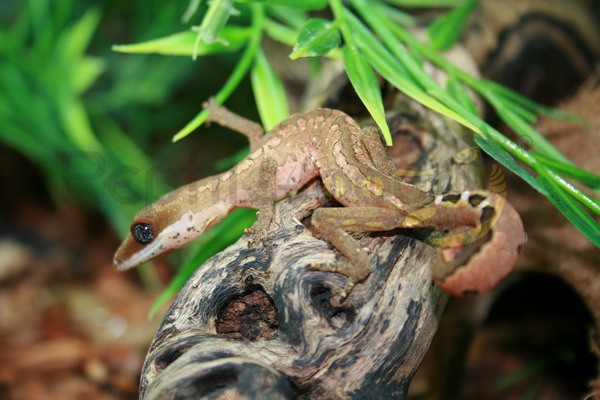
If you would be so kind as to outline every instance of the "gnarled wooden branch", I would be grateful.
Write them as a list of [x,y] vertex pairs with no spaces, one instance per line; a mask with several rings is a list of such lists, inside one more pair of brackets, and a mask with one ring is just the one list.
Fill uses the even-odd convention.
[[[428,347],[448,297],[432,284],[429,267],[434,250],[410,236],[411,231],[396,231],[364,236],[360,242],[371,254],[373,271],[366,281],[356,286],[349,297],[340,305],[336,300],[345,285],[345,277],[338,274],[310,271],[306,267],[314,263],[334,262],[338,256],[327,243],[315,237],[303,223],[314,209],[328,202],[320,184],[316,183],[298,195],[278,203],[266,245],[249,248],[247,236],[205,263],[184,287],[167,314],[150,348],[142,374],[140,397],[146,399],[207,398],[287,399],[292,398],[404,398],[412,376]],[[455,125],[403,98],[390,118],[390,125],[398,134],[396,141],[397,148],[419,148],[418,155],[404,169],[418,168],[415,184],[436,193],[482,186],[482,168],[478,152],[463,131]]]

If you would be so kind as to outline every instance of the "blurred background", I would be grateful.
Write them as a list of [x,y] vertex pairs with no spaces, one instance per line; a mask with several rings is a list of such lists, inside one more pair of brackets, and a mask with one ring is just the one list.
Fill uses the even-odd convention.
[[[115,273],[110,260],[135,211],[177,185],[215,172],[214,163],[247,145],[244,138],[226,130],[207,129],[173,145],[170,137],[200,110],[202,101],[218,89],[234,66],[235,56],[206,57],[193,63],[192,58],[118,54],[110,50],[113,44],[140,42],[189,28],[180,22],[188,2],[67,0],[1,0],[0,13],[0,397],[25,399],[72,398],[104,399],[137,397],[138,374],[148,345],[160,321],[160,315],[149,322],[148,310],[173,272],[163,263],[126,273]],[[244,82],[229,103],[255,120],[248,83]]]

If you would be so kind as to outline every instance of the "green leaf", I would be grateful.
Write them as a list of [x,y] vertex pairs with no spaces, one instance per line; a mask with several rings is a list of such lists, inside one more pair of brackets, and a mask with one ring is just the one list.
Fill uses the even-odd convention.
[[484,128],[481,135],[475,135],[474,139],[477,145],[486,153],[512,172],[524,180],[536,190],[545,196],[548,195],[545,187],[539,184],[534,176],[529,173],[516,162],[509,153],[494,141],[489,135],[486,128]]
[[251,72],[251,82],[259,113],[263,125],[267,131],[289,116],[289,108],[283,83],[278,76],[274,73],[261,49],[258,49],[254,65]]
[[342,51],[347,74],[357,94],[381,130],[385,139],[387,145],[392,145],[392,138],[385,116],[385,112],[382,100],[381,92],[377,78],[373,70],[363,54],[355,47],[345,46]]
[[418,24],[416,18],[412,15],[406,12],[401,11],[397,8],[387,5],[389,4],[376,2],[372,5],[378,10],[378,12],[385,15],[392,21],[396,24],[409,28],[416,28]]
[[270,6],[284,6],[298,9],[307,10],[317,10],[325,8],[328,4],[328,0],[238,0],[238,2],[243,3],[266,3]]
[[346,16],[352,27],[360,49],[366,56],[369,62],[380,75],[398,89],[416,101],[433,110],[454,119],[468,128],[477,132],[479,131],[478,126],[455,111],[449,108],[428,93],[423,90],[421,86],[412,79],[405,66],[398,61],[373,35],[355,16],[347,11]]
[[451,71],[449,75],[446,87],[449,94],[465,108],[477,116],[478,112],[476,106],[469,93],[463,85],[456,77]]
[[538,178],[538,182],[547,189],[548,195],[547,197],[564,216],[578,229],[597,246],[600,247],[600,224],[584,211],[580,205],[567,193],[559,186],[547,175],[541,170]]
[[85,57],[80,59],[77,65],[77,73],[72,77],[73,81],[72,84],[73,90],[77,93],[83,93],[91,86],[105,69],[105,63],[103,59],[92,57]]
[[493,95],[489,94],[486,99],[491,102],[501,119],[522,138],[530,142],[531,146],[542,154],[548,157],[566,164],[571,164],[573,163],[551,144],[533,127],[522,118],[521,114],[515,111],[509,106],[497,101]]
[[600,189],[600,175],[590,172],[569,164],[565,164],[539,154],[534,154],[534,156],[538,161],[559,173],[571,178],[575,179],[593,189]]
[[269,16],[274,17],[277,21],[281,21],[283,23],[296,31],[296,34],[305,24],[309,19],[307,11],[283,6],[269,6],[267,9]]
[[286,45],[291,46],[296,45],[297,31],[289,27],[274,21],[271,18],[266,20],[265,28],[268,35],[272,38]]
[[[260,45],[263,35],[263,28],[265,20],[264,7],[258,6],[252,7],[253,25],[250,29],[251,33],[247,45],[234,69],[223,86],[214,97],[216,104],[222,104],[230,96],[240,83],[250,68]],[[173,136],[172,141],[175,142],[185,137],[205,122],[208,116],[208,110],[203,110]]]
[[182,17],[182,22],[185,23],[189,22],[189,21],[199,8],[201,0],[190,0],[189,4],[187,8]]
[[496,94],[496,95],[506,99],[517,107],[518,106],[527,110],[533,113],[541,114],[550,116],[554,118],[575,123],[582,124],[588,123],[585,119],[579,116],[568,113],[556,108],[545,106],[527,98],[507,87],[495,82],[483,79],[477,79],[477,85],[483,88],[482,94],[486,90],[490,90]]
[[330,21],[319,18],[315,18],[309,20],[302,28],[299,33],[296,44],[292,52],[288,57],[293,60],[302,57],[313,57],[325,55],[340,45],[341,41],[341,36],[339,30]]
[[102,152],[103,146],[97,139],[93,130],[86,110],[83,103],[79,98],[69,96],[59,100],[60,114],[61,121],[68,137],[79,150],[84,151],[89,151]]
[[[227,45],[227,40],[221,35],[223,30],[231,16],[239,14],[239,12],[234,8],[232,0],[214,0],[208,3],[209,7],[199,27],[193,28],[197,33],[195,47],[198,47],[202,44],[211,44],[219,42]],[[194,52],[193,56],[194,60],[197,57],[198,53]]]
[[427,32],[430,41],[433,48],[441,51],[446,50],[453,46],[459,39],[465,27],[471,13],[477,4],[477,0],[469,0],[446,15],[430,25]]
[[403,7],[416,7],[420,8],[427,7],[453,7],[464,4],[465,0],[387,0],[388,3]]
[[221,32],[221,37],[228,43],[217,42],[210,44],[200,42],[196,48],[197,33],[190,31],[181,32],[161,38],[140,43],[123,45],[116,45],[112,46],[112,50],[119,52],[128,53],[158,54],[177,56],[185,56],[202,55],[236,51],[243,47],[247,42],[251,34],[252,30],[248,28],[232,25],[223,28]]
[[92,8],[85,13],[77,22],[70,27],[63,30],[55,45],[55,49],[59,58],[64,58],[70,61],[84,54],[85,50],[88,46],[96,29],[100,20],[100,12],[96,9]]

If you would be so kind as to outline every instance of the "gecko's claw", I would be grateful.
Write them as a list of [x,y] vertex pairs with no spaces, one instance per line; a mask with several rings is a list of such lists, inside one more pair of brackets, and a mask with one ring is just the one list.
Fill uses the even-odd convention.
[[334,301],[339,305],[343,303],[348,297],[355,286],[357,282],[350,277],[348,277],[344,272],[345,268],[342,264],[342,266],[338,263],[330,264],[312,263],[307,266],[307,270],[338,273],[343,275],[347,277],[348,281],[345,287],[338,297],[336,297]]
[[255,248],[259,246],[264,246],[268,241],[267,235],[266,235],[264,230],[258,230],[254,228],[256,227],[253,227],[245,229],[244,233],[250,236],[250,238],[248,241],[248,248],[250,249]]
[[342,291],[338,300],[338,304],[339,302],[340,304],[344,302],[350,294],[356,283],[349,279],[343,291]]

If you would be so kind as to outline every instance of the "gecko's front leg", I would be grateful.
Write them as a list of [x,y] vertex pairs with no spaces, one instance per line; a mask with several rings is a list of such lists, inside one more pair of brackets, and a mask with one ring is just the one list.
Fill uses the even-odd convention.
[[[278,164],[273,158],[268,157],[260,160],[259,173],[257,184],[260,184],[260,190],[256,190],[253,195],[252,200],[247,206],[258,210],[258,219],[251,228],[246,229],[246,233],[253,236],[248,243],[249,248],[266,241],[266,233],[272,221],[274,213],[274,204],[276,197],[275,189],[276,183],[276,175]],[[209,111],[209,115],[208,122],[214,122],[222,126],[242,134],[248,138],[251,150],[255,149],[260,141],[264,136],[264,131],[261,125],[232,112],[226,108],[217,104],[212,97],[204,105]]]
[[334,264],[314,264],[309,266],[310,269],[344,274],[348,278],[348,282],[342,294],[342,300],[348,295],[354,286],[367,278],[371,271],[371,262],[369,256],[359,245],[358,241],[347,232],[387,231],[395,228],[404,215],[398,210],[371,207],[351,207],[349,208],[319,208],[314,211],[311,219],[311,223],[316,233],[327,240],[346,258]]
[[219,125],[242,134],[248,138],[251,150],[254,150],[259,142],[264,137],[264,130],[261,125],[253,121],[240,116],[230,111],[226,108],[217,104],[212,96],[203,106],[208,109],[209,113],[207,122],[213,122],[219,124]]
[[274,217],[274,204],[276,197],[276,177],[278,164],[273,158],[267,158],[261,161],[259,175],[260,190],[255,191],[252,201],[248,206],[258,210],[258,219],[251,228],[246,229],[246,233],[253,236],[248,243],[248,247],[253,247],[260,243],[263,244],[267,241],[267,233]]

